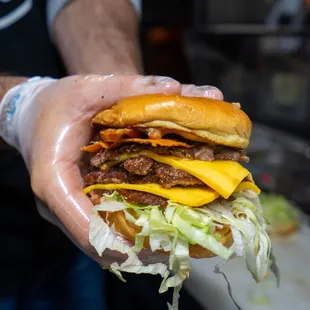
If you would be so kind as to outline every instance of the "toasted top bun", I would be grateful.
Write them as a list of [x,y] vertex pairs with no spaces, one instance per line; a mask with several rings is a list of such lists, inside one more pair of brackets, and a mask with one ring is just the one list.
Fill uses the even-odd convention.
[[119,100],[116,104],[109,109],[100,112],[92,119],[92,125],[101,125],[107,127],[121,128],[128,127],[139,127],[169,129],[187,138],[195,140],[195,137],[201,138],[196,140],[238,148],[244,148],[248,146],[252,128],[252,124],[249,118],[237,105],[214,99],[197,97],[189,97],[177,95],[151,94],[153,95],[143,95],[130,97]]
[[[110,226],[114,225],[115,230],[123,237],[128,240],[134,242],[136,234],[141,231],[141,227],[137,226],[134,224],[126,220],[125,215],[123,211],[117,211],[115,212],[100,212],[102,217]],[[199,245],[190,245],[189,251],[191,258],[208,258],[216,256],[216,255],[207,249],[204,248]],[[227,226],[219,231],[222,236],[219,241],[226,247],[230,247],[233,243],[233,239],[231,231]],[[144,248],[150,249],[149,241],[147,237],[144,243]]]

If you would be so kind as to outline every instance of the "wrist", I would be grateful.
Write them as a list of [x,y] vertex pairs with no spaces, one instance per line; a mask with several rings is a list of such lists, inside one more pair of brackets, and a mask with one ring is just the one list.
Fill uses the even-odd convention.
[[0,103],[4,96],[9,90],[15,86],[20,84],[28,80],[28,79],[29,78],[17,76],[19,77],[3,75],[0,72]]
[[25,126],[26,131],[31,124],[25,124],[27,121],[25,112],[32,107],[32,103],[37,95],[45,88],[57,80],[47,77],[33,77],[14,87],[8,90],[3,97],[0,104],[0,136],[6,143],[20,151],[19,131],[21,127]]

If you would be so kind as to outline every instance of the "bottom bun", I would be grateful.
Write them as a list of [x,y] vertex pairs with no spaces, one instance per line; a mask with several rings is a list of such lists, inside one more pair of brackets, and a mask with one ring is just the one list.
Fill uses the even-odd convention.
[[[114,225],[115,230],[123,237],[129,241],[134,242],[136,234],[141,231],[141,227],[138,226],[126,220],[125,215],[123,211],[119,211],[115,212],[99,212],[105,221],[110,226]],[[190,245],[189,251],[191,258],[208,258],[216,256],[213,252],[199,245]],[[232,234],[230,228],[227,226],[217,232],[222,235],[219,241],[227,248],[231,246],[233,242]],[[145,248],[150,249],[149,241],[148,236],[145,240],[144,245]],[[158,251],[159,252],[169,254],[168,252]]]

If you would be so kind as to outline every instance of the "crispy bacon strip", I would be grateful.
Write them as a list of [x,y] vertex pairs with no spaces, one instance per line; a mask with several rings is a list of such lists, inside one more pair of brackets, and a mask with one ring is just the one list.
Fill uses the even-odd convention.
[[108,149],[115,148],[123,144],[128,143],[150,144],[155,147],[157,146],[172,147],[178,147],[191,148],[192,146],[185,143],[174,140],[166,139],[156,139],[158,140],[152,139],[128,138],[130,139],[123,139],[118,141],[111,144],[106,143],[101,141],[96,142],[89,145],[81,148],[81,151],[87,152],[91,152],[95,153],[98,152],[103,149]]
[[145,130],[147,134],[150,139],[161,139],[163,137],[164,133],[164,131],[160,128],[146,128]]
[[156,146],[176,147],[178,147],[191,148],[192,146],[186,143],[174,140],[168,139],[147,139],[133,138],[129,138],[127,139],[123,139],[115,143],[113,143],[111,147],[116,147],[122,144],[127,143],[133,143],[146,144],[150,144],[155,147]]
[[100,131],[100,135],[102,140],[106,142],[116,142],[124,138],[128,138],[126,137],[133,138],[140,138],[142,135],[141,131],[137,130],[139,129],[121,128],[123,129],[107,129]]
[[173,134],[178,135],[186,139],[193,141],[208,143],[212,142],[207,139],[198,136],[194,133],[189,132],[180,130],[179,129],[159,128],[151,128],[141,127],[141,125],[137,125],[136,128],[139,128],[139,130],[147,134],[150,139],[160,139],[165,136],[169,134]]
[[80,148],[81,151],[95,153],[101,150],[102,149],[108,149],[110,147],[107,143],[100,141],[98,141],[86,146]]

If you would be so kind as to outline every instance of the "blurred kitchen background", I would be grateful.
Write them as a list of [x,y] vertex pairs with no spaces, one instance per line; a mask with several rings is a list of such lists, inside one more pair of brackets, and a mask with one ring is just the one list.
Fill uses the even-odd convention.
[[282,193],[302,206],[305,212],[310,213],[310,57],[310,1],[297,0],[144,0],[141,30],[141,39],[146,74],[157,74],[171,76],[184,83],[215,85],[222,90],[227,101],[241,103],[242,107],[254,122],[253,137],[249,151],[251,159],[250,168],[258,184],[265,190]]
[[[244,310],[284,310],[288,309],[301,310],[310,309],[310,230],[307,223],[308,214],[310,214],[310,39],[310,0],[144,0],[141,24],[141,40],[145,73],[170,76],[184,83],[214,85],[222,90],[226,101],[239,102],[254,122],[251,144],[248,151],[251,160],[248,166],[258,184],[266,193],[281,194],[301,210],[302,228],[292,234],[273,238],[275,252],[281,272],[281,286],[278,290],[271,275],[264,284],[257,286],[251,278],[242,261],[232,261],[225,269],[231,282],[234,296]],[[216,262],[212,259],[194,261],[191,275],[181,296],[181,309],[233,310],[237,309],[228,296],[226,283],[221,275],[214,275],[212,271]],[[164,309],[163,297],[158,297],[156,287],[160,280],[133,276],[134,286],[129,288],[122,285],[122,291],[137,300],[143,291],[148,292],[140,305],[126,303],[126,309]],[[109,287],[112,295],[122,284],[111,280]],[[118,297],[111,300],[115,309],[125,308]]]

